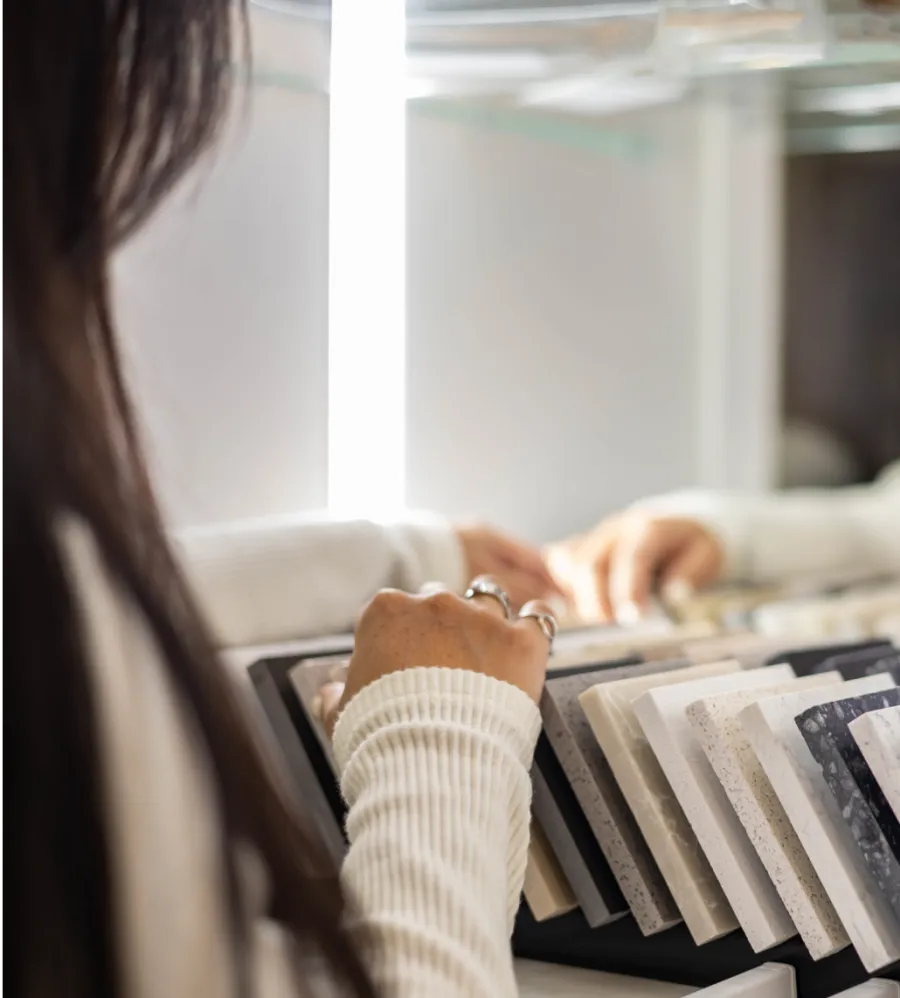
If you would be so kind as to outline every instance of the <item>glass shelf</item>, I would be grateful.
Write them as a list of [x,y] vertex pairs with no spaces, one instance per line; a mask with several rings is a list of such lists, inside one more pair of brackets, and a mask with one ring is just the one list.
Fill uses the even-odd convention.
[[[640,142],[597,124],[599,119],[618,112],[680,100],[691,93],[700,80],[715,77],[738,79],[767,70],[780,70],[787,92],[808,85],[799,81],[847,69],[853,79],[840,83],[825,80],[817,86],[863,86],[875,80],[900,78],[900,6],[864,7],[856,0],[816,0],[716,0],[618,0],[608,3],[579,3],[575,0],[408,0],[408,97],[412,111],[494,130],[513,131],[564,144],[585,145],[640,157]],[[892,142],[898,123],[884,109],[793,113],[797,148]],[[331,3],[326,0],[251,0],[253,7],[303,19],[314,30],[329,31]],[[327,80],[262,65],[255,66],[256,80],[305,92],[327,93]]]

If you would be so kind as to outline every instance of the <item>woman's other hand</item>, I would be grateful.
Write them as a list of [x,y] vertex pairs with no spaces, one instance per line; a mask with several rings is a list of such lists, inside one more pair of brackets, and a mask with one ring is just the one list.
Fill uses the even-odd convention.
[[720,576],[724,562],[724,553],[719,538],[701,523],[691,519],[661,516],[635,509],[609,518],[588,533],[549,547],[545,555],[553,575],[581,618],[616,621],[622,624],[635,624],[647,610],[650,598],[656,593],[675,602],[685,599],[693,592],[714,582]]
[[517,608],[534,599],[550,599],[560,596],[561,592],[539,551],[492,528],[480,526],[455,527],[455,532],[464,552],[469,577],[490,576],[508,595],[513,606]]
[[[537,620],[527,617],[507,619],[503,605],[495,597],[480,595],[466,600],[444,590],[425,596],[387,590],[376,595],[364,611],[357,626],[354,651],[349,665],[346,685],[330,684],[320,691],[320,714],[330,734],[340,712],[356,693],[381,677],[397,671],[418,667],[440,667],[478,672],[516,686],[537,703],[544,683],[551,644]],[[549,613],[546,607],[536,605],[536,609]]]

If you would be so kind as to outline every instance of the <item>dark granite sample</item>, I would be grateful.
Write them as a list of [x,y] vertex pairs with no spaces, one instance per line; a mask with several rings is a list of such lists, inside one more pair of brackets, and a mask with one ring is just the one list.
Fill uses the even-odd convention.
[[609,767],[578,701],[579,694],[596,684],[636,676],[668,672],[689,665],[684,659],[624,666],[616,664],[567,676],[550,676],[540,703],[545,733],[597,842],[642,932],[648,935],[665,929],[682,921],[678,909]]
[[796,716],[796,723],[809,749],[821,768],[824,778],[836,801],[864,858],[874,881],[900,921],[900,826],[849,731],[849,724],[864,713],[900,704],[900,689],[895,687],[884,691],[818,705]]
[[813,670],[816,673],[836,671],[847,681],[881,673],[889,673],[895,682],[900,681],[900,653],[886,654],[884,646],[878,646],[872,648],[842,653],[828,658]]
[[796,675],[800,677],[829,670],[824,668],[825,661],[837,655],[868,651],[874,649],[882,649],[884,657],[894,654],[897,650],[888,639],[873,639],[860,642],[845,642],[826,645],[820,645],[789,648],[769,656],[766,665],[786,663],[793,667]]

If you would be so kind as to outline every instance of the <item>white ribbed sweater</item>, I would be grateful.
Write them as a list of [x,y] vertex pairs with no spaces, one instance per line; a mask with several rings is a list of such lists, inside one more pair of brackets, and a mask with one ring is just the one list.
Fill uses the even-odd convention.
[[[509,939],[525,868],[530,800],[529,768],[540,724],[537,708],[519,689],[478,674],[435,668],[417,668],[384,677],[356,695],[338,721],[334,745],[349,809],[348,830],[351,843],[343,874],[367,937],[376,943],[371,969],[384,998],[506,998],[516,993]],[[62,533],[73,582],[78,594],[96,692],[114,862],[118,932],[129,996],[142,998],[232,998],[234,991],[226,898],[219,859],[220,838],[211,797],[208,762],[192,721],[172,688],[144,622],[111,583],[86,529],[69,526]],[[280,928],[265,919],[267,886],[257,862],[246,860],[253,930],[251,960],[258,998],[282,998],[313,993],[313,971],[298,981]]]

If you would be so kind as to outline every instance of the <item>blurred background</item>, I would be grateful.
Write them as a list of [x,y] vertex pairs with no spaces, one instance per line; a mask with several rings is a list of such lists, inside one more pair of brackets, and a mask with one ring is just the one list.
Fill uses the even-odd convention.
[[537,543],[580,530],[634,499],[687,486],[753,489],[866,480],[900,452],[900,9],[794,0],[755,4],[626,0],[613,3],[414,0],[362,4],[262,0],[250,4],[253,68],[234,67],[242,83],[231,126],[210,162],[117,262],[120,321],[169,517],[180,526],[327,508],[376,516],[404,506],[493,521]]

